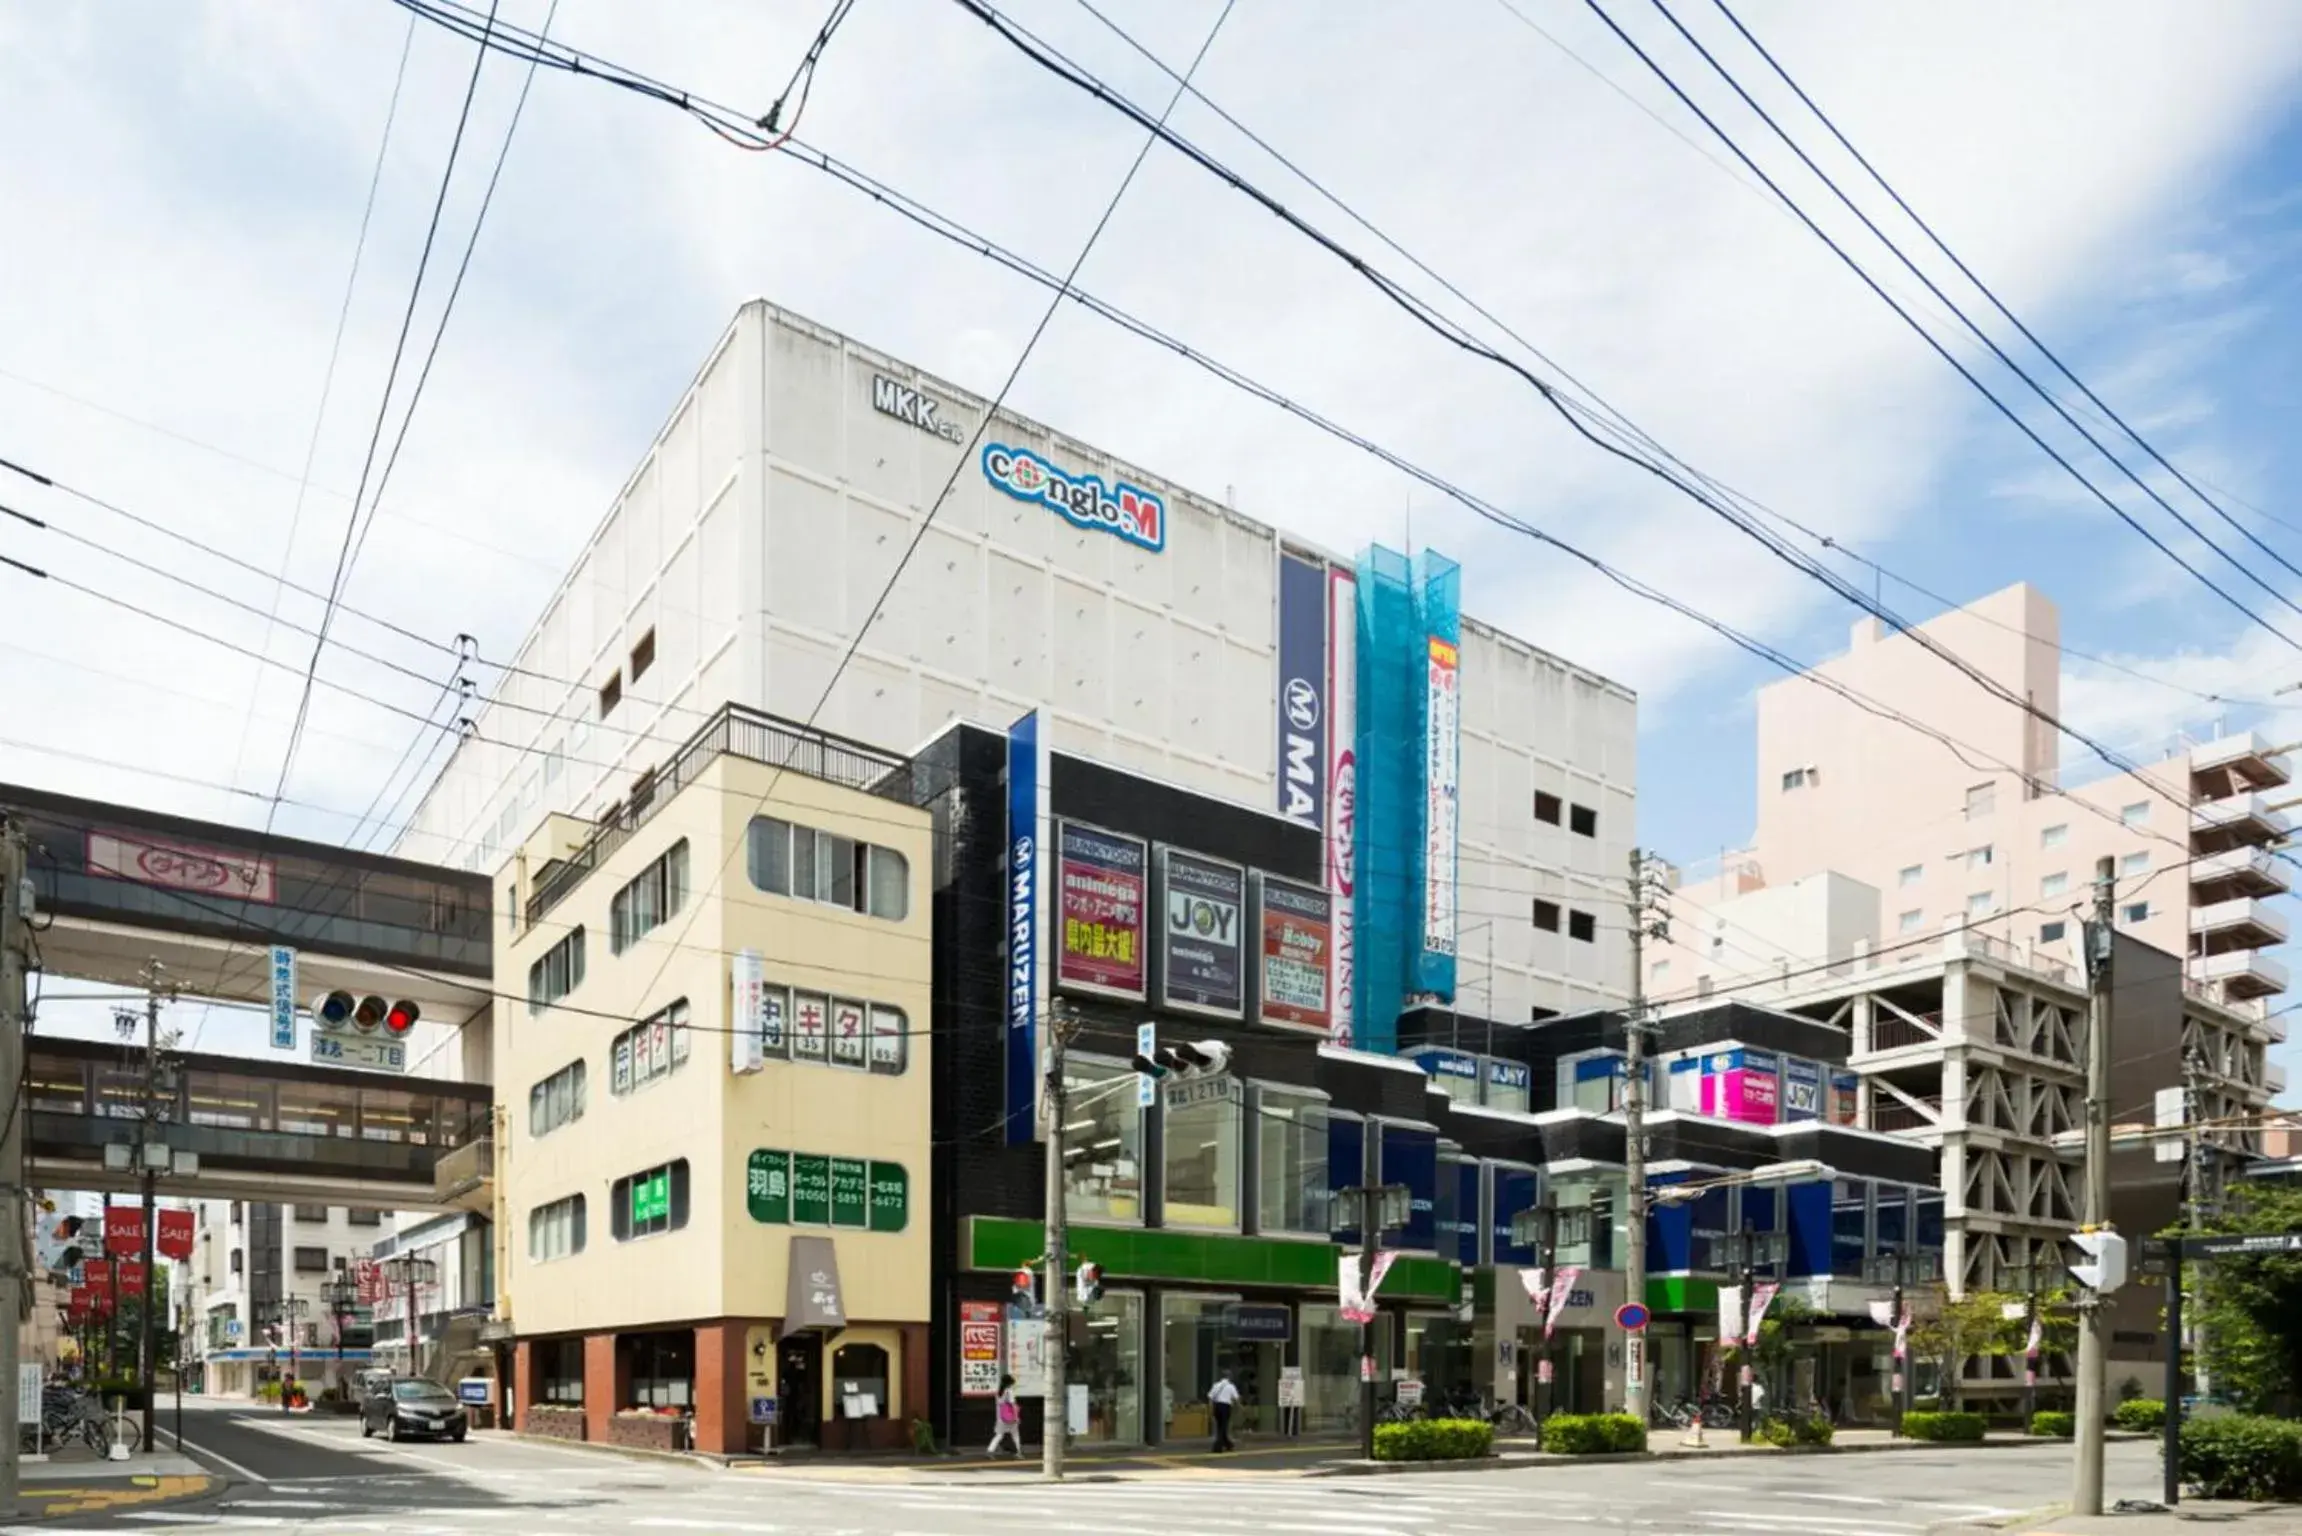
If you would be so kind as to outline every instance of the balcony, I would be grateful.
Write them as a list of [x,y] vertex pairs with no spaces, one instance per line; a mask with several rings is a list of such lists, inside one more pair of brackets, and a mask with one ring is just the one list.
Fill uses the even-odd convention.
[[2190,761],[2194,793],[2209,798],[2240,788],[2263,789],[2284,785],[2291,777],[2285,758],[2274,750],[2255,732],[2243,732],[2198,745],[2191,750]]
[[2264,1088],[2273,1097],[2285,1091],[2288,1085],[2288,1075],[2285,1067],[2278,1063],[2270,1062],[2265,1064],[2264,1073]]
[[2291,886],[2282,861],[2269,849],[2258,847],[2238,847],[2201,858],[2192,864],[2190,874],[2194,902],[2204,905],[2242,896],[2259,897],[2286,893]]
[[2189,964],[2191,978],[2219,991],[2225,1001],[2243,1001],[2285,992],[2288,986],[2288,974],[2285,966],[2257,948],[2191,958]]
[[2191,812],[2191,833],[2193,852],[2206,854],[2219,853],[2232,848],[2263,845],[2284,836],[2291,828],[2291,819],[2283,812],[2273,808],[2267,796],[2254,791],[2194,804]]
[[2190,932],[2198,939],[2200,953],[2212,956],[2236,950],[2266,948],[2286,940],[2290,928],[2286,917],[2263,901],[2251,898],[2237,898],[2195,908],[2191,914]]
[[494,1152],[492,1135],[483,1135],[444,1154],[434,1166],[435,1198],[443,1205],[481,1215],[493,1215]]

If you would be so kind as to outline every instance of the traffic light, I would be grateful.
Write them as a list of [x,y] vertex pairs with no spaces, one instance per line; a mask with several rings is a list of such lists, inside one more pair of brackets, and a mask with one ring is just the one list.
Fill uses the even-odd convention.
[[317,1028],[330,1032],[354,1031],[371,1035],[380,1029],[393,1037],[406,1036],[421,1018],[420,1006],[408,999],[388,1000],[378,995],[357,996],[347,990],[334,989],[313,1000],[311,1010]]
[[312,1012],[316,1023],[323,1029],[340,1030],[349,1022],[358,1004],[350,992],[338,989],[328,992],[313,1003]]
[[2070,1240],[2092,1262],[2075,1262],[2068,1265],[2069,1273],[2083,1286],[2102,1296],[2117,1291],[2128,1277],[2128,1244],[2124,1237],[2111,1229],[2080,1229]]
[[1089,1261],[1082,1261],[1076,1272],[1076,1287],[1079,1303],[1083,1306],[1090,1305],[1101,1298],[1103,1291],[1104,1272],[1102,1265]]
[[1014,1271],[1012,1278],[1012,1298],[1016,1305],[1028,1309],[1035,1307],[1037,1300],[1036,1276],[1030,1268],[1024,1267]]
[[387,1032],[396,1036],[408,1034],[420,1017],[420,1008],[414,1003],[405,999],[394,1001],[385,1015],[384,1024]]
[[1219,1076],[1228,1069],[1231,1057],[1231,1045],[1218,1040],[1201,1040],[1160,1047],[1147,1054],[1138,1054],[1132,1058],[1131,1067],[1137,1073],[1157,1081],[1172,1078],[1183,1080]]
[[369,995],[361,999],[352,1015],[352,1022],[355,1029],[363,1033],[372,1033],[383,1021],[390,1008],[380,996]]

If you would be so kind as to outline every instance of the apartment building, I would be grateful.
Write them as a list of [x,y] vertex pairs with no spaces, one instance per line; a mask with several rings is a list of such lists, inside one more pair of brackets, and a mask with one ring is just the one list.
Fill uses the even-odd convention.
[[925,1410],[927,1377],[930,1004],[932,840],[904,759],[728,705],[602,822],[546,817],[498,872],[511,932],[498,943],[494,1050],[502,1128],[494,1155],[500,1312],[515,1339],[511,1390],[523,1431],[638,1447],[736,1453],[765,1442],[883,1450],[908,1444],[907,1415]]
[[196,1218],[194,1254],[175,1268],[186,1310],[185,1353],[209,1395],[248,1396],[263,1382],[285,1379],[293,1366],[312,1392],[351,1379],[371,1362],[369,1311],[360,1307],[338,1313],[329,1283],[354,1272],[384,1228],[385,1212],[335,1206],[209,1200],[192,1202]]
[[[1426,845],[1359,753],[1367,717],[1384,710],[1383,740],[1410,730],[1427,673],[1447,685],[1449,741],[1441,806],[1454,823],[1447,913],[1459,984],[1485,1013],[1515,1018],[1605,1004],[1628,995],[1628,943],[1613,914],[1635,828],[1636,699],[1620,686],[1462,613],[1436,653],[1389,560],[1363,567],[1012,412],[998,412],[965,465],[958,462],[990,403],[798,315],[758,301],[739,310],[545,611],[411,819],[401,854],[491,872],[547,814],[598,820],[727,700],[895,750],[912,750],[960,720],[996,729],[1041,708],[1052,747],[1238,803],[1268,808],[1324,837],[1333,885],[1370,849],[1400,869]],[[1387,1030],[1405,996],[1352,1000]]]

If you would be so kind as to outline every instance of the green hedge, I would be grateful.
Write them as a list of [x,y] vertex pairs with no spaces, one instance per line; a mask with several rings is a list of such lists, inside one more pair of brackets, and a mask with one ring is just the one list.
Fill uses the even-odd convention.
[[2167,1409],[2163,1401],[2150,1398],[2134,1398],[2120,1402],[2111,1414],[2111,1421],[2116,1427],[2130,1431],[2147,1432],[2157,1431],[2163,1428]]
[[1374,1457],[1381,1461],[1430,1461],[1483,1458],[1491,1454],[1494,1428],[1484,1421],[1467,1419],[1436,1419],[1380,1424],[1375,1427]]
[[1771,1416],[1757,1426],[1756,1434],[1761,1443],[1780,1448],[1831,1444],[1835,1431],[1832,1421],[1820,1415],[1807,1414],[1794,1417]]
[[2032,1415],[2028,1431],[2031,1435],[2042,1437],[2072,1438],[2075,1431],[2075,1415],[2068,1412],[2042,1410]]
[[1912,1412],[1903,1417],[1903,1430],[1908,1439],[1945,1442],[1979,1442],[1985,1437],[1986,1422],[1982,1414],[1965,1412]]
[[1543,1427],[1542,1446],[1545,1451],[1559,1454],[1578,1455],[1641,1452],[1647,1450],[1647,1429],[1637,1418],[1624,1414],[1568,1415],[1559,1413],[1546,1420]]
[[2302,1501],[2302,1422],[2253,1416],[2229,1415],[2190,1420],[2180,1428],[2180,1475],[2202,1498],[2265,1501]]

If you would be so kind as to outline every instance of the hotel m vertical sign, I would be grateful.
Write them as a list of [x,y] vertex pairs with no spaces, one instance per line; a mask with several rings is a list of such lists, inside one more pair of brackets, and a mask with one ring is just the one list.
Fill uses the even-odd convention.
[[1321,565],[1292,554],[1280,554],[1277,653],[1277,801],[1282,817],[1317,831],[1326,825],[1329,733],[1326,575]]
[[1008,910],[1005,1081],[1005,1141],[1022,1145],[1036,1139],[1041,1078],[1038,1023],[1045,994],[1043,883],[1041,868],[1046,850],[1045,823],[1040,813],[1041,789],[1046,776],[1045,724],[1034,710],[1009,727],[1007,774],[1008,822],[1007,866]]

